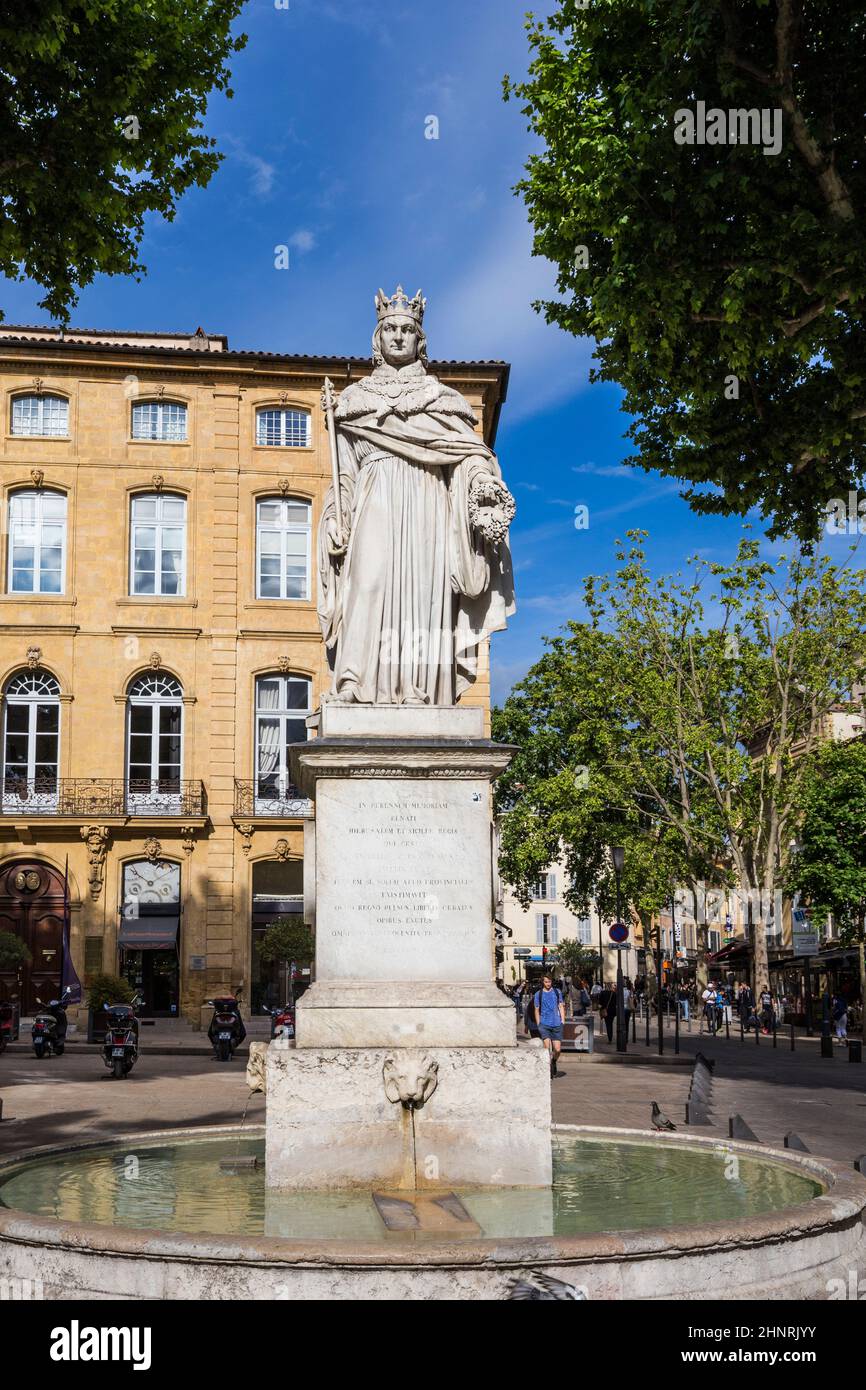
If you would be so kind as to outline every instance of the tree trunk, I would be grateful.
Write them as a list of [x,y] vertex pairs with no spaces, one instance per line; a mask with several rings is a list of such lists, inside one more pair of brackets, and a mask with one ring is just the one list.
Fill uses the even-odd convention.
[[753,976],[752,987],[756,1000],[761,989],[765,986],[769,987],[769,978],[768,955],[765,923],[762,914],[753,925],[754,940],[753,945]]

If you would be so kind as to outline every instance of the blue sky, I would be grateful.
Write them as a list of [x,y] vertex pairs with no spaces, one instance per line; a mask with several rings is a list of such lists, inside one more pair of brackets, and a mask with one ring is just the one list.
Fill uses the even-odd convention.
[[[676,482],[618,465],[628,451],[618,389],[587,382],[592,347],[547,325],[529,306],[553,287],[552,268],[531,256],[531,236],[522,202],[511,192],[533,143],[516,102],[502,102],[501,77],[522,75],[528,62],[523,0],[290,0],[290,9],[277,9],[272,0],[249,0],[239,25],[250,35],[247,47],[234,61],[234,100],[213,100],[207,124],[227,158],[207,189],[187,193],[172,224],[151,219],[140,256],[150,271],[142,282],[103,278],[83,292],[72,322],[82,327],[227,333],[232,348],[367,355],[373,324],[372,298],[378,286],[425,290],[430,355],[441,358],[503,358],[513,365],[497,446],[504,474],[519,503],[512,536],[519,612],[493,646],[494,696],[499,700],[542,652],[541,637],[582,614],[582,577],[614,566],[614,540],[633,526],[650,530],[650,556],[657,571],[676,570],[695,551],[719,560],[733,555],[743,526],[738,519],[697,518],[679,498]],[[36,286],[2,284],[0,295],[7,322],[47,322]],[[581,502],[590,508],[589,530],[575,530],[574,507]],[[274,269],[274,247],[290,246],[290,269]],[[424,138],[428,116],[439,118],[439,139]]]

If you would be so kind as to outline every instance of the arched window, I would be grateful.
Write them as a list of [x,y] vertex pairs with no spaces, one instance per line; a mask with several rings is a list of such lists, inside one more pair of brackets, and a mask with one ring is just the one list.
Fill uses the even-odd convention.
[[144,440],[164,442],[185,442],[187,438],[187,408],[186,404],[159,400],[136,402],[132,405],[131,433],[133,440]]
[[257,597],[275,599],[309,599],[310,591],[311,505],[304,500],[292,498],[263,498],[257,504]]
[[24,805],[52,810],[56,807],[58,791],[60,715],[60,686],[55,677],[41,668],[16,673],[8,680],[4,693],[3,786],[3,811],[8,812]]
[[306,741],[308,734],[305,721],[311,712],[311,681],[303,676],[269,674],[256,680],[256,754],[255,813],[261,815],[286,813],[286,802],[302,802],[300,794],[291,784],[287,746],[292,743]]
[[127,785],[127,804],[130,814],[141,813],[150,809],[162,814],[181,809],[181,784],[183,761],[183,716],[182,687],[174,677],[159,671],[135,679],[128,692]]
[[169,494],[155,493],[133,497],[131,507],[130,565],[130,591],[131,595],[181,596],[185,594],[186,547],[186,502],[184,498]]
[[289,447],[307,447],[310,443],[310,415],[308,411],[286,408],[263,408],[256,411],[256,444],[262,446]]
[[19,490],[11,494],[9,503],[8,590],[13,593],[36,593],[61,594],[64,590],[67,502],[63,493],[41,490]]
[[47,394],[34,394],[14,397],[12,403],[11,434],[21,436],[68,437],[69,409],[68,401],[63,397]]

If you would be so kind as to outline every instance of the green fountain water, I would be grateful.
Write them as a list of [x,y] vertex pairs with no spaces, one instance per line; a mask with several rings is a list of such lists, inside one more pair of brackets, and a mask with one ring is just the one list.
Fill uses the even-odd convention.
[[[91,1224],[203,1234],[388,1242],[438,1238],[432,1232],[388,1230],[370,1192],[279,1193],[265,1188],[263,1137],[231,1136],[108,1146],[33,1160],[12,1168],[0,1186],[1,1205],[38,1215]],[[775,1161],[732,1153],[725,1145],[696,1148],[650,1140],[558,1135],[554,1137],[554,1179],[552,1188],[462,1191],[458,1194],[468,1216],[466,1237],[564,1236],[698,1224],[753,1216],[807,1202],[823,1190],[815,1180]],[[220,1169],[220,1160],[256,1156],[258,1165],[231,1173]],[[461,1237],[449,1230],[448,1240]]]

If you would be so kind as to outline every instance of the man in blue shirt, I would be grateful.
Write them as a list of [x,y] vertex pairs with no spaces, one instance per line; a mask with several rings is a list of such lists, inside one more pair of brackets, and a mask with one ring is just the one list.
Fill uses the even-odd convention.
[[550,1053],[551,1077],[565,1074],[558,1071],[557,1065],[561,1047],[565,1017],[565,1009],[561,992],[553,988],[553,981],[550,973],[543,976],[543,988],[535,993],[534,1003],[539,1032],[544,1042],[544,1046]]

